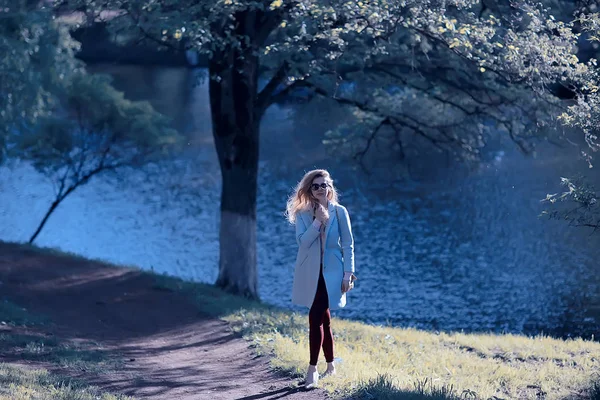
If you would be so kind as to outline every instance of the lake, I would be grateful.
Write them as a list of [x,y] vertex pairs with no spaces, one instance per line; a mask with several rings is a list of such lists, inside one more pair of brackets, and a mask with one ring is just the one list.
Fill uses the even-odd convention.
[[[291,106],[274,106],[269,110],[262,123],[258,208],[259,294],[264,301],[291,309],[290,294],[296,248],[294,229],[283,217],[286,198],[305,170],[318,166],[330,169],[342,193],[341,202],[348,208],[355,236],[356,270],[359,278],[356,289],[350,293],[346,309],[336,312],[337,316],[377,324],[412,327],[436,331],[542,333],[560,337],[597,335],[600,318],[600,278],[597,272],[600,253],[600,235],[537,217],[543,208],[540,199],[559,190],[558,178],[564,172],[562,164],[553,159],[531,159],[509,150],[490,160],[474,172],[437,181],[417,182],[409,180],[391,185],[384,178],[370,179],[326,154],[319,141],[328,123],[315,120],[310,131],[290,119]],[[184,68],[99,65],[91,67],[94,72],[106,72],[115,76],[115,84],[132,99],[147,99],[160,111],[172,117],[175,125],[189,138],[189,150],[171,170],[159,171],[151,178],[133,171],[120,182],[100,177],[77,190],[58,207],[35,243],[121,264],[132,265],[211,284],[217,277],[220,177],[212,142],[206,81],[196,85],[197,71]],[[25,163],[0,168],[0,240],[27,241],[49,206],[53,195],[52,185]]]

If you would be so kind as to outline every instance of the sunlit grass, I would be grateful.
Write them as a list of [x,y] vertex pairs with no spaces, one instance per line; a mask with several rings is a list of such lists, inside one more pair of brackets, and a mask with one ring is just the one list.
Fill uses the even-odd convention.
[[[7,355],[18,356],[21,360],[50,362],[63,367],[102,373],[112,372],[122,368],[122,361],[108,357],[106,352],[96,343],[88,341],[71,342],[54,337],[48,337],[35,333],[35,329],[28,333],[18,333],[10,330],[0,333],[0,353]],[[25,308],[5,299],[0,302],[0,321],[8,326],[24,328],[32,328],[51,323],[50,318],[30,312]]]
[[73,381],[59,378],[42,369],[32,369],[0,363],[0,400],[114,400],[121,400],[134,399],[130,397],[110,394],[103,392],[97,388]]
[[[338,364],[338,376],[321,379],[321,386],[335,398],[354,396],[381,399],[452,399],[459,398],[482,399],[496,398],[507,399],[565,399],[569,398],[598,399],[600,376],[600,343],[581,339],[561,340],[543,336],[531,337],[513,335],[446,333],[434,333],[422,330],[377,326],[334,318],[335,353],[341,360]],[[308,358],[308,325],[306,315],[286,311],[226,294],[213,286],[193,283],[163,276],[157,278],[160,287],[187,292],[193,297],[202,311],[222,318],[230,323],[233,330],[242,333],[252,344],[258,353],[273,355],[271,363],[274,368],[299,378],[304,376]],[[322,360],[319,369],[324,370],[325,366]]]
[[65,368],[97,373],[108,373],[117,371],[123,368],[123,362],[120,358],[109,357],[106,351],[94,342],[80,342],[76,343],[53,337],[49,338],[34,334],[0,333],[0,352],[6,355],[18,356],[22,361],[49,362]]
[[[122,361],[109,356],[97,343],[86,341],[73,342],[52,336],[48,337],[36,331],[39,327],[52,323],[48,317],[35,314],[13,302],[5,299],[0,301],[0,324],[10,328],[0,333],[0,352],[3,356],[23,361],[50,363],[66,369],[100,374],[113,372],[122,368]],[[0,363],[0,400],[16,400],[23,399],[48,400],[52,399],[75,400],[101,399],[106,400],[129,399],[129,397],[116,396],[102,392],[98,389],[68,380],[61,379],[42,369],[30,369],[20,366]]]

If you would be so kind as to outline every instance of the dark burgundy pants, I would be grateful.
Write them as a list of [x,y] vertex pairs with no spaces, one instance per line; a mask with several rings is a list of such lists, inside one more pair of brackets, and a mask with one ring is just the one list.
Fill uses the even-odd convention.
[[329,304],[327,291],[323,275],[321,270],[320,274],[316,294],[312,305],[309,312],[309,336],[310,358],[310,365],[316,366],[318,359],[321,346],[322,347],[326,362],[333,362],[334,358],[333,353],[333,336],[331,328],[331,316],[329,308]]

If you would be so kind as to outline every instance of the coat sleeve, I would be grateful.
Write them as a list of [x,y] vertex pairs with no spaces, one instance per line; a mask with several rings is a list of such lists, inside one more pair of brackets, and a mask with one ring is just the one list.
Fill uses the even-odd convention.
[[349,215],[346,208],[340,205],[339,206],[339,212],[340,236],[340,240],[342,249],[343,257],[344,271],[355,273],[354,252],[354,242]]
[[296,236],[297,242],[300,248],[307,248],[318,238],[320,231],[311,224],[307,226],[306,225],[303,218],[299,214],[296,219]]

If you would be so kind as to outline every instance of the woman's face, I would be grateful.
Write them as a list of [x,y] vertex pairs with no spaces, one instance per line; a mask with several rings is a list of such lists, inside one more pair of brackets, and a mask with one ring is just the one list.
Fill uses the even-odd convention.
[[325,181],[325,177],[317,177],[313,179],[310,189],[312,194],[317,200],[322,201],[326,200],[329,190],[329,185]]

